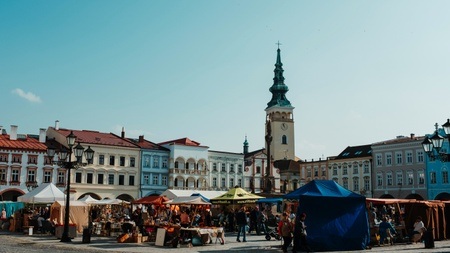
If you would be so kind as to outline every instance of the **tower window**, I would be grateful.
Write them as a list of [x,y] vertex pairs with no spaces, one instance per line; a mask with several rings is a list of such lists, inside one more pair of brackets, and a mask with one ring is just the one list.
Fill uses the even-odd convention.
[[282,144],[287,144],[287,137],[288,136],[284,135],[282,137]]

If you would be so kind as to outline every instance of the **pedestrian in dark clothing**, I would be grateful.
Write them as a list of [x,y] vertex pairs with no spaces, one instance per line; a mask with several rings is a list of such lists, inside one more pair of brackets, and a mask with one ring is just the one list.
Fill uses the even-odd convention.
[[242,232],[243,236],[243,242],[246,242],[246,230],[247,220],[246,215],[244,209],[244,207],[241,207],[239,211],[236,214],[235,219],[236,217],[236,222],[238,226],[237,242],[240,242],[240,235]]
[[257,225],[258,217],[259,219],[260,214],[258,206],[256,206],[250,213],[250,224],[249,231],[251,234],[251,231],[255,230],[256,234],[259,234],[259,229]]
[[300,246],[299,250],[309,252],[311,252],[311,250],[308,245],[308,243],[306,239],[307,234],[306,231],[306,226],[305,221],[306,217],[306,213],[302,213],[302,214],[298,216],[300,217],[298,221],[299,223],[298,227],[300,236]]

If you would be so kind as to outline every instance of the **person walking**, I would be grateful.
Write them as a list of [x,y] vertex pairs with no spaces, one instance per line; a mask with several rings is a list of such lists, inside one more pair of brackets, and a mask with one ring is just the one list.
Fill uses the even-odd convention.
[[302,251],[311,252],[311,249],[309,248],[308,243],[306,239],[307,234],[306,231],[306,226],[305,222],[306,218],[306,213],[302,213],[299,217],[298,223],[299,221],[298,228],[300,237],[299,242],[299,247],[298,249]]
[[292,241],[292,237],[293,227],[292,223],[286,212],[285,211],[282,215],[282,218],[278,225],[278,232],[283,238],[284,244],[283,242],[282,248],[283,252],[287,253],[287,250]]
[[238,226],[237,242],[241,242],[240,239],[240,235],[242,232],[243,236],[243,242],[246,242],[246,231],[247,221],[246,214],[244,210],[244,207],[241,207],[239,211],[236,214],[235,219],[236,217],[236,222]]

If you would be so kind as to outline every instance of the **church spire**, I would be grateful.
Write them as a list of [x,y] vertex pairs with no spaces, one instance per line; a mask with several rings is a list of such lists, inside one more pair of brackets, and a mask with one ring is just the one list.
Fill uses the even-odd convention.
[[247,154],[248,152],[249,144],[247,140],[247,134],[245,137],[245,140],[243,144],[243,150],[244,154]]
[[267,104],[267,108],[274,106],[287,107],[292,107],[289,100],[287,99],[285,95],[289,89],[288,89],[287,85],[284,84],[284,78],[283,73],[284,71],[282,67],[283,65],[281,61],[280,50],[279,46],[280,44],[278,41],[277,58],[274,72],[275,74],[273,80],[275,81],[269,90],[272,94],[272,98],[270,102],[268,103]]

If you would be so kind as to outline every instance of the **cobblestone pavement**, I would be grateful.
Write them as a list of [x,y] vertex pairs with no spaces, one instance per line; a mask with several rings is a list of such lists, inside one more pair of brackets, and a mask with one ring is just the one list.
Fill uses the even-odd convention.
[[[180,248],[163,247],[159,247],[149,243],[134,244],[132,243],[116,243],[115,238],[107,237],[91,237],[91,243],[83,244],[81,236],[74,238],[72,243],[62,243],[53,236],[37,234],[30,236],[19,233],[12,233],[4,231],[0,231],[0,243],[1,241],[0,253],[33,253],[37,252],[58,253],[73,253],[82,251],[84,253],[116,253],[120,252],[124,253],[128,253],[177,252],[202,252],[206,253],[227,252],[252,253],[271,252],[281,252],[281,241],[276,241],[273,239],[270,241],[265,240],[264,236],[248,235],[246,243],[242,242],[236,242],[236,234],[230,233],[226,233],[226,244],[214,243],[196,247],[189,247],[183,244]],[[434,252],[450,252],[450,240],[435,241],[435,248],[429,249],[425,249],[423,243],[413,244],[397,244],[393,246],[374,247],[368,250],[354,251],[348,251],[349,253],[366,252],[380,252],[384,253],[393,252],[403,253]]]

